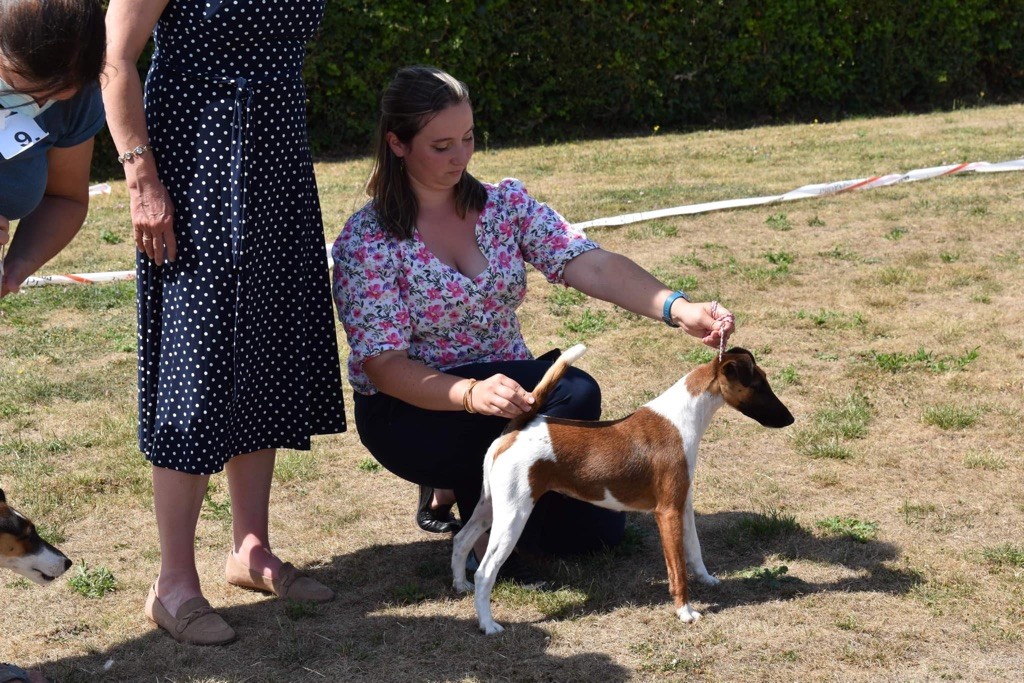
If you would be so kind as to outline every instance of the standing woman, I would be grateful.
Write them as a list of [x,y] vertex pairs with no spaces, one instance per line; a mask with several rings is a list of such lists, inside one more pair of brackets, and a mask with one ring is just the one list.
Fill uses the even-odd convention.
[[[231,497],[234,545],[226,560],[227,582],[300,600],[330,601],[334,592],[281,561],[271,550],[268,531],[269,496],[277,448],[309,449],[311,435],[345,431],[343,399],[320,209],[307,136],[304,86],[301,77],[306,45],[322,21],[325,0],[111,0],[107,14],[108,56],[104,94],[111,132],[125,169],[137,249],[140,449],[153,465],[154,502],[161,547],[160,573],[146,601],[146,616],[181,642],[221,645],[236,635],[202,596],[194,552],[196,524],[210,475],[225,469]],[[143,92],[135,65],[152,31],[156,47]]]
[[[89,200],[88,187],[94,135],[103,127],[104,118],[98,83],[104,60],[105,34],[100,0],[0,0],[0,267],[0,297],[18,290],[22,282],[65,247],[75,236],[85,220]],[[10,234],[10,222],[21,219],[13,241]],[[9,242],[9,251],[4,259],[3,252]]]

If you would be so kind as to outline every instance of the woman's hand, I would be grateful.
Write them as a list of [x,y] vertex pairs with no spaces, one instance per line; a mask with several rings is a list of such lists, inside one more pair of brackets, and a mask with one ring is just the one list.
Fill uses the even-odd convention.
[[468,402],[472,407],[474,412],[482,414],[502,417],[510,419],[530,410],[535,401],[532,395],[524,389],[514,380],[502,374],[497,374],[474,383],[471,389],[468,381],[466,390],[470,392]]
[[735,329],[734,316],[728,309],[714,302],[690,303],[681,298],[673,302],[671,310],[672,319],[688,334],[700,339],[704,344],[716,349],[725,342]]
[[139,251],[143,252],[159,266],[163,264],[166,259],[170,261],[176,260],[176,241],[173,229],[174,206],[169,194],[163,184],[157,180],[140,181],[130,188],[130,203],[135,242]]

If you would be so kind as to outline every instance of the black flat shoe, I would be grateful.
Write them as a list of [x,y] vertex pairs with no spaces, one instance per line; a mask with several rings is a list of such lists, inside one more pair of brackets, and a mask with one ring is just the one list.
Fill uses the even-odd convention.
[[416,516],[416,521],[419,527],[425,531],[432,533],[455,533],[461,529],[461,525],[451,512],[452,505],[442,505],[433,510],[430,506],[433,498],[434,489],[430,487],[419,486],[419,499]]

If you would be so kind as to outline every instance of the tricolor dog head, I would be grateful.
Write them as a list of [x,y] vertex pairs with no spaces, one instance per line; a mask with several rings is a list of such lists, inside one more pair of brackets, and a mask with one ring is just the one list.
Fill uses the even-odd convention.
[[0,488],[0,568],[9,569],[30,579],[38,584],[45,585],[62,575],[73,563],[70,559],[39,536],[33,523],[8,505],[4,492]]
[[766,427],[781,428],[793,424],[794,418],[790,412],[771,389],[765,373],[756,363],[752,353],[740,347],[733,347],[723,354],[721,360],[716,359],[707,365],[714,376],[708,388],[713,391],[717,389],[727,404]]

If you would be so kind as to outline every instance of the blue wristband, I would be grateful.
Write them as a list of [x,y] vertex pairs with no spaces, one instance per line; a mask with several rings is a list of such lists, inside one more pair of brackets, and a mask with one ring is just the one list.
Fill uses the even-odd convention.
[[691,302],[689,296],[681,290],[677,290],[669,295],[666,299],[663,306],[662,317],[663,321],[670,327],[679,327],[679,325],[673,322],[671,315],[671,309],[672,305],[677,299],[681,298],[688,302]]

